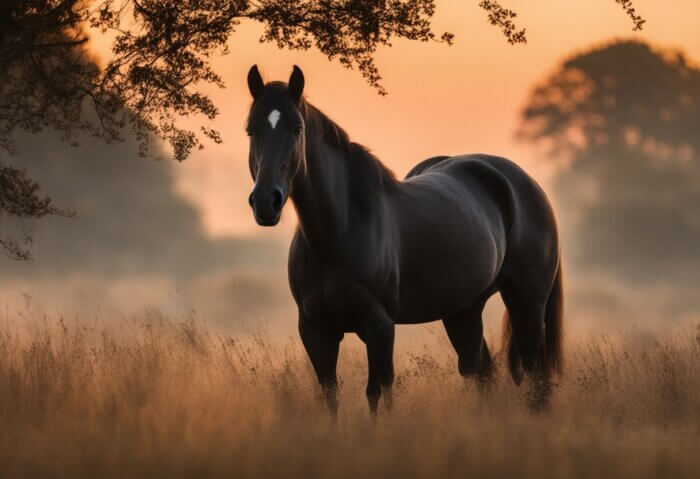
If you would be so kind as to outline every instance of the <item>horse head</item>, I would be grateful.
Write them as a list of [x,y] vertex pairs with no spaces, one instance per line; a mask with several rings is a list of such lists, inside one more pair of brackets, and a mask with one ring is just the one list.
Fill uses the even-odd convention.
[[299,67],[295,66],[287,84],[280,82],[264,83],[256,65],[248,72],[248,86],[253,99],[247,122],[246,129],[250,138],[249,165],[255,185],[249,197],[249,203],[253,211],[257,224],[264,226],[275,226],[279,221],[282,209],[290,193],[294,177],[303,166],[305,162],[304,130],[305,126],[302,112],[304,77]]

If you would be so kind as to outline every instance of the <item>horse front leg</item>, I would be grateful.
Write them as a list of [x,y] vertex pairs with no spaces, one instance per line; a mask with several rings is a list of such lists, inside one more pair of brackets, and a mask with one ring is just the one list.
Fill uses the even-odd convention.
[[300,310],[299,317],[299,331],[301,339],[321,387],[323,397],[333,417],[337,416],[338,403],[337,398],[338,385],[336,371],[339,346],[344,334],[329,328],[324,328],[317,323],[311,322]]
[[392,387],[394,378],[393,363],[394,330],[396,325],[381,307],[364,319],[363,326],[357,335],[366,343],[368,362],[368,381],[366,391],[370,412],[375,417],[379,400],[384,393],[386,409],[391,409],[392,401]]

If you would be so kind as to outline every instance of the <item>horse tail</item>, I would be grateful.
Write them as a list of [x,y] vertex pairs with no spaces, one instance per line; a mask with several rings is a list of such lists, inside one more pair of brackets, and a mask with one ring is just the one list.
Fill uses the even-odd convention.
[[544,321],[545,329],[544,368],[548,375],[555,373],[562,374],[564,364],[563,351],[563,312],[564,308],[561,260],[560,259],[552,288],[546,304]]
[[509,371],[514,381],[517,385],[521,384],[523,377],[523,371],[521,365],[520,357],[514,342],[510,320],[509,310],[506,308],[503,318],[502,335],[502,343],[506,351]]
[[[544,321],[544,343],[540,351],[537,361],[542,371],[549,377],[553,373],[561,374],[563,370],[563,290],[561,264],[560,260],[551,290],[549,294],[545,308]],[[522,382],[523,374],[520,358],[512,331],[509,312],[506,308],[503,319],[502,342],[506,351],[509,370],[514,381],[518,385]]]

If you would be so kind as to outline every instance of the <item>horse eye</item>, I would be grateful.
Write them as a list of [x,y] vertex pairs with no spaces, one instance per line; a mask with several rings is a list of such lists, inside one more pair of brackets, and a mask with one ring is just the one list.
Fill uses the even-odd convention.
[[301,125],[299,125],[294,128],[294,134],[298,136],[299,135],[301,134],[302,130],[303,130]]

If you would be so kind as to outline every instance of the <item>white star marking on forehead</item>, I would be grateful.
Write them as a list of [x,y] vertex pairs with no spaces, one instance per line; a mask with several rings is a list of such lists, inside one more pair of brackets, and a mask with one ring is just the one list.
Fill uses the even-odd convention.
[[277,122],[278,122],[281,115],[279,111],[275,109],[270,112],[267,119],[273,129],[275,129]]

